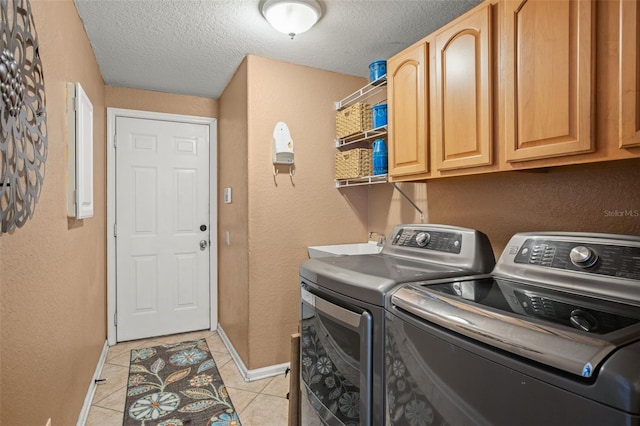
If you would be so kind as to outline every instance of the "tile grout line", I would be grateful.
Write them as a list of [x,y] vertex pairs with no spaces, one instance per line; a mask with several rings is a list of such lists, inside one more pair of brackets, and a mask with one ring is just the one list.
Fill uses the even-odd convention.
[[[255,400],[259,393],[257,393],[249,391],[245,391],[245,392],[250,392],[255,394],[242,410],[243,411],[238,411],[236,408],[236,412],[241,422],[241,413],[247,410],[247,409]],[[232,404],[233,404],[233,400],[230,395],[228,389],[233,389],[243,391],[245,390],[242,389],[230,387],[226,386],[224,387],[227,387],[227,391]],[[235,405],[234,408],[235,410]]]
[[109,394],[105,396],[99,400],[94,402],[91,406],[96,406],[107,409],[110,409],[114,411],[124,412],[124,410],[115,410],[112,408],[106,407],[99,404],[101,403],[110,397],[116,394],[121,392],[125,394],[125,400],[126,398],[126,393],[127,385],[125,384],[124,386],[115,390]]
[[94,407],[99,408],[103,410],[107,410],[112,412],[115,413],[124,414],[124,412],[123,411],[113,410],[115,409],[100,406],[92,405],[92,407]]

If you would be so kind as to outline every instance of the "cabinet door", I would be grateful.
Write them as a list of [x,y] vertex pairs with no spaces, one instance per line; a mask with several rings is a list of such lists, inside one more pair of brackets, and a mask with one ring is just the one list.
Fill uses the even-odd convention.
[[620,123],[620,147],[624,148],[640,146],[640,66],[639,62],[640,46],[640,8],[637,1],[621,0],[620,5]]
[[427,43],[420,43],[405,50],[388,60],[387,67],[387,74],[388,94],[387,98],[389,119],[388,132],[388,141],[389,177],[424,174],[429,171],[428,162],[427,113],[427,103],[428,97],[426,81],[426,57]]
[[504,74],[504,99],[506,160],[510,162],[560,156],[593,151],[594,147],[592,133],[595,88],[594,83],[595,46],[594,39],[594,3],[589,0],[509,0],[504,2],[504,34],[501,67]]
[[471,14],[463,20],[436,36],[435,43],[435,66],[432,70],[435,74],[435,102],[432,119],[434,144],[435,165],[438,170],[457,169],[491,164],[492,158],[491,55],[490,37],[491,33],[491,9],[488,5]]

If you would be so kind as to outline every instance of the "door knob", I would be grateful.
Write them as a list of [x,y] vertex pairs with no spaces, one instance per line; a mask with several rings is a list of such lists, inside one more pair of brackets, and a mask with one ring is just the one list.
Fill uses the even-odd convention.
[[203,251],[207,248],[208,244],[209,243],[205,240],[201,240],[199,244],[200,246],[200,250]]

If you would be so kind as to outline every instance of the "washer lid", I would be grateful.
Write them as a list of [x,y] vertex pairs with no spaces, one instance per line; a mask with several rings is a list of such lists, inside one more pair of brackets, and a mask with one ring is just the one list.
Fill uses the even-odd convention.
[[584,377],[591,377],[605,358],[618,348],[638,339],[640,335],[640,308],[543,288],[502,279],[485,278],[452,280],[448,282],[421,286],[420,283],[410,284],[394,293],[391,298],[393,305],[426,320],[473,339],[541,363]]
[[307,279],[320,286],[350,297],[379,306],[383,306],[386,293],[399,284],[409,282],[470,275],[471,271],[461,268],[456,268],[439,264],[413,260],[381,254],[338,256],[315,258],[305,261],[300,267],[300,274],[303,279]]
[[400,283],[484,274],[491,272],[495,264],[494,254],[487,236],[479,231],[462,227],[434,224],[402,224],[396,226],[379,254],[324,257],[310,259],[300,266],[300,276],[322,287],[353,298],[380,306],[384,306],[386,293]]

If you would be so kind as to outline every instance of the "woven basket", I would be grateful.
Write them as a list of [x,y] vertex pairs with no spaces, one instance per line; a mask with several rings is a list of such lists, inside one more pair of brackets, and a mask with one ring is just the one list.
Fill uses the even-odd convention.
[[372,127],[372,115],[370,107],[368,104],[359,102],[344,109],[336,112],[336,135],[338,139],[342,138],[371,129]]
[[372,172],[372,164],[371,149],[362,148],[358,148],[347,151],[335,153],[335,177],[337,180],[342,179],[351,179],[360,177],[371,176]]

